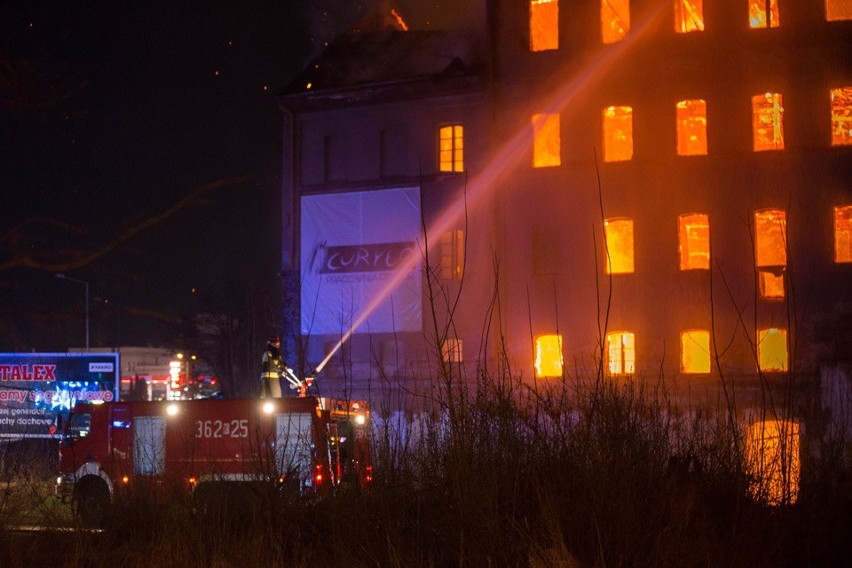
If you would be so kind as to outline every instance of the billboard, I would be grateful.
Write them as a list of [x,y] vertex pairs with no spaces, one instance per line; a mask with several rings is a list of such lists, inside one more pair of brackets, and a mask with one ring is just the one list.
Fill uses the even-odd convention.
[[117,376],[119,372],[118,353],[0,353],[0,438],[52,438],[56,433],[57,416],[67,415],[72,405],[78,402],[108,402],[117,399]]
[[301,329],[302,335],[321,334],[339,335],[348,331],[354,322],[364,320],[354,333],[370,333],[422,331],[421,265],[418,241],[421,221],[419,188],[399,188],[303,196],[301,202]]

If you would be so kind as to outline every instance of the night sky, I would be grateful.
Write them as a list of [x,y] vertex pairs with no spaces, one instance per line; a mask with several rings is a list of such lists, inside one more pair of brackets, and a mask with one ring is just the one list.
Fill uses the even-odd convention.
[[165,346],[185,338],[185,322],[199,313],[224,313],[256,320],[260,335],[280,325],[280,218],[281,116],[274,98],[333,36],[395,6],[413,28],[440,27],[456,16],[436,2],[378,0],[354,3],[292,1],[145,3],[128,7],[110,2],[4,2],[0,8],[0,260],[0,351],[61,351],[84,344],[84,285],[55,278],[57,272],[89,283],[91,346],[142,345]]

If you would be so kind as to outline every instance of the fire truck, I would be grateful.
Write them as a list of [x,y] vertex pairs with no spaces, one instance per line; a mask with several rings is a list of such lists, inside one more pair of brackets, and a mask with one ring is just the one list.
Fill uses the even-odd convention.
[[210,399],[175,401],[138,401],[77,405],[61,427],[62,435],[59,443],[60,475],[57,481],[57,493],[65,503],[72,503],[82,522],[95,526],[105,521],[114,500],[135,490],[167,498],[189,495],[196,510],[209,510],[213,502],[225,495],[245,495],[247,491],[296,489],[300,495],[323,493],[342,483],[368,484],[371,479],[369,452],[370,415],[365,403],[315,397],[258,399]]

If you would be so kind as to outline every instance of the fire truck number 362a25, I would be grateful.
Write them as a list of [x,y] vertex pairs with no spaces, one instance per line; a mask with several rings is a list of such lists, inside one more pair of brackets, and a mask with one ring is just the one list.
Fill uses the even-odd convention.
[[222,438],[226,437],[235,438],[247,438],[249,434],[248,419],[226,421],[218,420],[200,420],[196,421],[196,429],[195,438]]

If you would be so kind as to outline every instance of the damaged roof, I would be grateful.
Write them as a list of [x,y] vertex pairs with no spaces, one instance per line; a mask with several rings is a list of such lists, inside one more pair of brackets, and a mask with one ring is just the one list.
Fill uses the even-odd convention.
[[281,95],[286,96],[318,91],[348,89],[369,85],[393,83],[446,76],[469,75],[473,73],[468,47],[464,41],[442,31],[401,31],[389,29],[381,31],[349,33],[340,37],[332,43],[298,75]]

